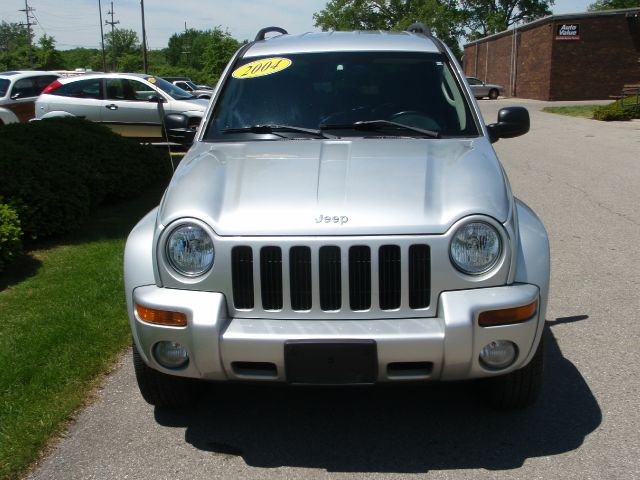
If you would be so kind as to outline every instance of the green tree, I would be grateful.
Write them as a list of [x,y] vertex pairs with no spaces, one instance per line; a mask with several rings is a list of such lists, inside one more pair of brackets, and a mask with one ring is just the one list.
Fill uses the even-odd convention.
[[526,22],[552,14],[550,7],[554,4],[554,0],[461,0],[460,5],[467,13],[467,21],[466,26],[470,32],[467,38],[477,38],[506,30],[511,26],[522,21]]
[[36,51],[36,68],[45,70],[64,69],[65,67],[65,63],[63,58],[59,51],[55,47],[55,39],[52,37],[45,34],[39,39],[38,43],[39,47]]
[[65,50],[59,52],[63,59],[65,65],[67,69],[73,70],[77,68],[90,69],[96,71],[103,71],[101,52],[97,49],[79,48],[73,48],[75,49]]
[[233,54],[237,51],[241,44],[230,35],[228,31],[222,31],[218,26],[213,30],[209,31],[209,41],[203,55],[203,72],[206,76],[201,80],[206,83],[212,84],[216,83]]
[[640,7],[640,0],[599,0],[589,5],[588,10],[591,11],[598,11],[614,9],[618,9]]
[[394,0],[330,0],[322,11],[313,14],[315,25],[325,31],[356,30],[392,30],[408,15],[410,7],[410,1]]
[[105,36],[105,49],[107,56],[107,67],[113,65],[113,57],[115,53],[116,65],[116,70],[121,70],[132,71],[132,62],[131,55],[140,55],[140,65],[142,65],[142,60],[141,45],[137,34],[134,30],[126,29],[116,29],[112,32],[108,32]]
[[452,48],[458,55],[461,53],[458,46],[459,40],[463,34],[466,15],[455,0],[330,0],[323,10],[314,14],[315,25],[325,31],[330,30],[403,30],[412,23],[418,21],[429,25],[434,33]]
[[0,69],[5,70],[13,69],[30,68],[31,64],[28,52],[29,38],[27,29],[22,26],[18,23],[10,23],[3,21],[0,24]]
[[164,50],[167,61],[168,67],[163,66],[159,71],[163,71],[165,76],[184,76],[192,78],[194,81],[211,84],[216,82],[230,58],[241,44],[236,40],[225,30],[218,26],[210,30],[203,30],[189,29],[184,32],[176,33],[171,36],[168,43],[168,47]]
[[551,13],[549,6],[554,4],[554,0],[330,0],[323,10],[314,14],[315,25],[323,30],[401,30],[416,20],[430,25],[434,33],[452,48],[455,52],[459,53],[458,43],[464,38],[472,38],[505,30],[516,22],[540,17]]

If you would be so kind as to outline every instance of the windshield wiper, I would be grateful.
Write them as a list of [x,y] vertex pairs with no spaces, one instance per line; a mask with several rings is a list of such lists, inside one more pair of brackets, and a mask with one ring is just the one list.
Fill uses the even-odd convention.
[[277,132],[286,132],[303,133],[313,135],[319,138],[331,138],[324,134],[319,130],[287,125],[266,124],[262,125],[255,125],[242,127],[222,129],[222,133],[247,133],[245,132],[260,134],[277,134]]
[[375,130],[385,128],[393,128],[402,129],[418,133],[433,138],[440,138],[440,132],[424,129],[395,122],[389,120],[379,119],[380,120],[360,121],[350,124],[324,124],[320,125],[320,130],[343,129],[366,130]]

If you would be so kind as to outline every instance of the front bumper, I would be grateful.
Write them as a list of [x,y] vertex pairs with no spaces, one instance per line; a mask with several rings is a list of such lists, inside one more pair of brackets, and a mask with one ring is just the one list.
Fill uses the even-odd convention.
[[[461,380],[499,375],[523,367],[531,360],[539,341],[544,321],[544,311],[539,310],[533,318],[522,323],[490,327],[478,327],[477,316],[484,311],[511,308],[529,304],[539,298],[539,288],[525,283],[508,286],[443,292],[439,297],[436,317],[353,320],[309,320],[229,318],[225,298],[221,293],[171,289],[146,286],[135,288],[132,302],[151,308],[186,313],[188,323],[186,327],[159,326],[143,322],[129,304],[129,314],[134,340],[144,360],[153,368],[168,374],[218,381],[247,381],[286,382],[284,344],[291,340],[325,341],[374,340],[377,348],[377,382],[392,382],[434,380]],[[510,367],[499,371],[488,370],[479,363],[480,350],[493,340],[510,340],[516,344],[518,353],[516,360]],[[190,360],[185,369],[169,370],[156,363],[151,351],[158,341],[175,341],[186,347]],[[425,368],[391,368],[399,364]]]

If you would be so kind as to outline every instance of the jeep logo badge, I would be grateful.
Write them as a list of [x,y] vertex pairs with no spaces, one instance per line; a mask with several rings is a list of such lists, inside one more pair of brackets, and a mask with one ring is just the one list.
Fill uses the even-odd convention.
[[330,224],[328,223],[338,224],[343,225],[341,224],[346,224],[350,219],[346,216],[336,216],[338,215],[333,216],[320,214],[319,217],[315,218],[315,223],[323,223]]

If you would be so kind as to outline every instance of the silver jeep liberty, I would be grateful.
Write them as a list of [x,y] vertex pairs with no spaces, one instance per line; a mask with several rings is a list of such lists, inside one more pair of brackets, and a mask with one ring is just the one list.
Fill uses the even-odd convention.
[[[485,126],[472,92],[450,50],[422,24],[414,24],[405,32],[339,32],[290,35],[275,26],[265,29],[236,53],[222,75],[197,133],[180,114],[167,115],[165,128],[170,138],[193,144],[173,176],[159,206],[142,219],[129,235],[125,255],[125,288],[132,334],[135,372],[142,395],[149,403],[160,406],[184,405],[196,398],[201,381],[283,383],[295,385],[395,384],[478,379],[482,397],[501,407],[522,407],[534,401],[542,385],[543,332],[549,285],[549,249],[546,231],[534,213],[514,196],[491,143],[529,131],[529,113],[521,106],[501,109],[496,123]],[[282,34],[265,38],[273,30]]]

